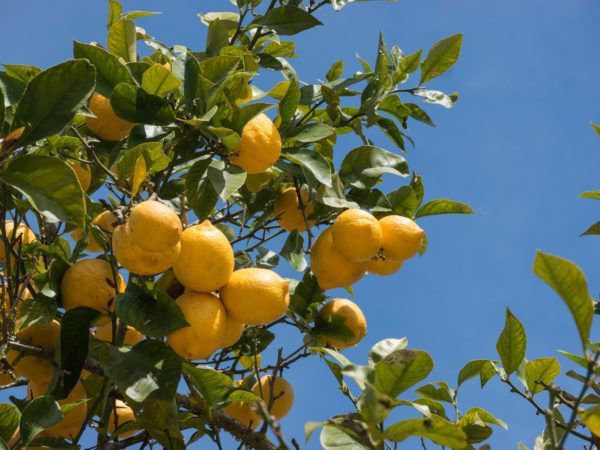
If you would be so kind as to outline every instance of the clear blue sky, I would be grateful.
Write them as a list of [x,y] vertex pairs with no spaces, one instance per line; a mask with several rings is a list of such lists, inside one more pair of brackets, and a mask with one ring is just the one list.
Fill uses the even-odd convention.
[[[600,143],[587,122],[600,119],[600,60],[598,56],[600,4],[593,0],[454,0],[403,0],[397,3],[374,2],[351,4],[338,14],[325,7],[318,16],[326,24],[301,35],[296,48],[300,58],[293,62],[304,82],[322,78],[332,61],[343,58],[349,71],[359,70],[354,53],[372,60],[379,31],[383,31],[388,44],[397,44],[407,52],[429,47],[435,40],[457,32],[464,33],[463,55],[455,69],[429,87],[460,92],[460,101],[453,110],[429,109],[438,129],[416,125],[410,131],[418,146],[408,157],[412,167],[423,174],[428,198],[447,197],[469,202],[479,214],[465,217],[431,217],[422,221],[431,242],[426,255],[407,264],[395,277],[365,279],[355,286],[356,299],[368,318],[369,335],[347,355],[356,362],[364,362],[370,346],[382,338],[408,336],[411,347],[429,350],[437,364],[430,380],[447,380],[454,384],[458,370],[470,359],[495,357],[495,344],[507,304],[523,322],[528,332],[528,358],[553,355],[558,347],[577,352],[576,333],[567,312],[555,295],[532,274],[531,265],[537,248],[575,260],[589,274],[591,293],[599,293],[600,239],[577,237],[580,232],[600,217],[599,204],[575,198],[583,190],[600,188]],[[0,62],[31,64],[46,67],[71,57],[72,40],[105,42],[105,1],[23,0],[2,3]],[[297,364],[287,375],[296,388],[296,405],[283,424],[287,436],[303,440],[303,423],[350,410],[324,365],[315,358]],[[509,423],[509,431],[498,431],[490,442],[498,449],[516,448],[517,440],[531,446],[544,423],[524,401],[514,397],[496,380],[482,392],[475,381],[466,386],[460,398],[463,410],[478,403]],[[138,22],[161,41],[202,48],[206,31],[194,14],[231,8],[230,2],[180,0],[176,2],[124,0],[125,8],[163,11],[163,15]],[[285,338],[284,343],[292,348],[298,337]],[[319,448],[315,436],[306,448]],[[415,448],[415,441],[400,448]]]

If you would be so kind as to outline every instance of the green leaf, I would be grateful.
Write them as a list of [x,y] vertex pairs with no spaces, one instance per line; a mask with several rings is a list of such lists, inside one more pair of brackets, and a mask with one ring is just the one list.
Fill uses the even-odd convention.
[[592,122],[591,123],[592,127],[598,136],[600,136],[600,125],[596,123]]
[[132,326],[146,336],[158,338],[166,336],[178,329],[189,326],[181,310],[171,298],[166,294],[157,290],[153,294],[132,283],[129,283],[126,292],[117,296],[116,308],[117,316],[125,323]]
[[308,265],[305,257],[304,248],[304,239],[301,233],[293,230],[288,236],[279,254],[286,259],[295,270],[302,272],[306,269]]
[[236,166],[230,165],[226,166],[223,161],[216,160],[212,160],[206,172],[206,176],[215,191],[223,201],[226,201],[244,185],[247,175],[244,170]]
[[319,141],[324,139],[330,136],[335,133],[335,129],[332,127],[323,123],[312,123],[305,126],[296,134],[290,137],[289,136],[290,141],[296,141],[304,143],[310,143]]
[[109,0],[109,6],[108,19],[107,24],[109,28],[113,24],[120,18],[122,11],[122,5],[116,0]]
[[425,397],[430,399],[449,403],[453,403],[453,399],[454,393],[445,382],[437,382],[435,383],[429,383],[418,388],[416,392]]
[[324,425],[320,434],[320,444],[324,450],[367,450],[367,447],[362,445],[343,431],[338,428],[331,425]]
[[117,57],[98,46],[85,44],[75,41],[73,52],[75,58],[88,59],[96,69],[96,83],[95,90],[99,92],[109,99],[113,90],[116,85],[122,82],[130,84],[135,84],[132,76],[128,69],[119,61]]
[[21,415],[19,411],[15,406],[1,402],[0,407],[0,439],[6,442],[9,442],[13,436],[19,425],[19,420]]
[[265,16],[259,16],[250,24],[248,28],[267,27],[282,35],[292,35],[322,24],[322,23],[311,14],[295,6],[282,6],[269,10]]
[[123,119],[135,123],[139,123],[159,125],[165,125],[169,124],[175,120],[175,115],[170,105],[162,98],[148,93],[139,87],[129,84],[121,83],[116,86],[111,99],[111,104],[116,114]]
[[148,432],[151,436],[155,438],[161,446],[167,450],[185,450],[186,446],[180,428],[177,405],[174,399],[164,400],[149,399],[144,402],[142,413],[137,419]]
[[566,304],[569,309],[578,329],[583,347],[585,348],[589,340],[590,332],[594,311],[593,301],[589,293],[586,278],[582,271],[573,263],[565,259],[538,251],[535,258],[533,270],[535,274],[550,286],[562,299]]
[[562,350],[557,350],[560,354],[564,356],[573,362],[577,364],[586,369],[588,368],[588,363],[587,359],[581,356]]
[[425,83],[430,80],[441,75],[453,66],[457,60],[459,56],[462,44],[462,34],[456,34],[439,41],[433,45],[425,59],[421,64],[421,74],[420,85]]
[[279,114],[281,118],[281,122],[282,126],[288,123],[293,118],[299,104],[301,97],[301,92],[300,88],[296,79],[292,79],[289,84],[288,88],[285,95],[281,100],[279,104]]
[[599,235],[600,233],[600,221],[599,221],[590,226],[587,230],[580,234],[582,235],[579,236],[592,235]]
[[183,368],[184,372],[190,379],[192,383],[198,390],[202,396],[211,406],[215,405],[225,399],[233,387],[233,380],[228,376],[210,367],[197,366],[193,366],[189,364],[185,364]]
[[219,195],[214,188],[212,182],[205,177],[205,175],[211,162],[210,158],[196,161],[185,176],[185,190],[189,206],[192,208],[200,221],[204,220],[211,212],[219,199]]
[[115,163],[118,168],[119,179],[127,179],[133,175],[136,162],[140,156],[144,158],[148,174],[152,175],[161,171],[167,168],[171,160],[168,156],[164,154],[161,142],[146,142],[129,149],[122,153]]
[[132,20],[124,19],[120,19],[111,25],[109,29],[107,45],[110,52],[118,57],[122,57],[125,62],[131,62],[136,61],[137,57],[136,48],[136,28],[134,23]]
[[387,428],[384,433],[385,437],[394,442],[402,441],[410,437],[419,437],[430,440],[440,445],[456,449],[461,449],[467,447],[467,436],[461,428],[457,425],[437,416],[432,416],[418,419],[411,419],[399,422]]
[[499,426],[507,431],[508,427],[507,424],[502,420],[497,418],[487,411],[479,407],[475,407],[468,410],[463,416],[467,418],[477,416],[479,420],[485,423],[491,424]]
[[42,431],[58,423],[63,419],[63,415],[57,402],[51,396],[40,396],[28,403],[22,411],[19,427],[21,438],[26,445],[38,434]]
[[385,339],[376,343],[369,352],[369,364],[373,365],[379,362],[385,358],[392,353],[399,350],[403,350],[407,347],[408,343],[408,339],[405,337],[401,339],[395,339],[391,338]]
[[5,106],[9,106],[18,102],[22,96],[23,93],[27,85],[27,83],[15,77],[11,76],[5,72],[0,72],[0,91],[2,91],[4,96],[4,102]]
[[0,136],[4,137],[3,128],[4,130],[5,112],[5,108],[4,95],[1,89],[0,91]]
[[409,388],[425,378],[430,373],[433,368],[433,360],[429,354],[420,350],[413,350],[404,349],[394,351],[375,364],[375,376],[374,385],[382,392],[394,398]]
[[382,422],[386,419],[393,408],[396,405],[393,399],[379,391],[370,384],[367,384],[360,396],[357,403],[358,409],[365,422],[372,425],[376,425]]
[[76,113],[94,89],[95,77],[94,67],[85,60],[73,60],[51,67],[38,75],[28,84],[16,109],[11,129],[15,130],[25,126],[25,130],[16,145],[22,146],[58,133],[72,120]]
[[506,311],[505,325],[501,333],[497,342],[496,348],[501,360],[507,376],[511,374],[517,370],[525,356],[527,342],[525,330],[520,321],[513,315],[508,307]]
[[579,198],[582,198],[596,200],[600,200],[600,190],[595,190],[597,191],[590,191],[584,192],[579,195]]
[[0,175],[0,182],[7,184],[22,193],[36,210],[53,223],[61,221],[82,228],[85,222],[86,206],[82,190],[73,169],[60,159],[48,156],[36,155],[25,155],[12,160]]
[[159,64],[155,64],[143,73],[142,80],[142,88],[148,93],[159,97],[163,97],[167,94],[179,88],[182,82],[166,68]]
[[404,135],[393,120],[384,117],[380,117],[376,122],[379,127],[384,134],[401,150],[405,151]]
[[498,374],[498,371],[495,365],[492,361],[488,361],[481,367],[480,376],[480,384],[482,389],[486,385],[488,381]]
[[418,209],[415,215],[416,218],[434,215],[447,214],[473,214],[474,212],[467,204],[447,199],[436,199],[428,202]]
[[332,187],[331,168],[327,160],[318,152],[314,150],[305,148],[301,148],[297,149],[291,149],[281,155],[282,157],[298,165],[315,178],[320,183],[328,187]]
[[390,174],[403,177],[408,176],[409,172],[405,159],[400,156],[375,146],[366,145],[357,148],[349,152],[343,160],[339,174],[344,181],[360,189],[370,188],[376,184],[381,176],[385,174]]
[[241,141],[241,137],[238,133],[231,129],[223,127],[219,127],[209,126],[208,129],[209,131],[221,140],[221,141],[228,150],[235,150],[239,145]]
[[528,389],[532,395],[543,391],[544,389],[543,385],[539,384],[538,381],[542,382],[546,385],[550,384],[560,373],[560,365],[557,359],[553,357],[548,358],[540,358],[527,362],[525,366],[525,377]]
[[6,70],[7,74],[20,80],[26,83],[30,82],[34,78],[42,72],[38,67],[25,65],[21,65],[3,64]]
[[466,381],[476,376],[479,376],[484,365],[490,362],[489,360],[473,360],[464,365],[458,374],[457,385],[459,387]]
[[326,77],[329,82],[334,81],[338,79],[342,74],[344,65],[342,60],[338,60],[332,65],[326,74]]

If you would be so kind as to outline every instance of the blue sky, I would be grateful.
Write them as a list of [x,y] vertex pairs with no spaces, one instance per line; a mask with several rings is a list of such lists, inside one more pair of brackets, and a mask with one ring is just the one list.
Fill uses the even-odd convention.
[[[574,325],[561,301],[530,271],[536,248],[575,260],[588,274],[591,293],[597,294],[600,286],[596,271],[600,261],[600,241],[592,237],[580,238],[579,233],[600,217],[598,204],[576,198],[581,191],[600,187],[600,141],[589,126],[589,120],[600,120],[600,62],[598,55],[600,4],[592,0],[503,0],[404,0],[397,3],[374,2],[351,4],[339,13],[323,7],[318,17],[326,24],[301,35],[296,48],[300,57],[293,62],[302,80],[309,82],[321,78],[335,59],[345,59],[347,73],[359,69],[354,53],[372,60],[380,29],[389,44],[397,44],[407,52],[429,47],[437,39],[459,32],[465,33],[461,61],[450,73],[430,84],[430,88],[460,92],[460,100],[454,109],[428,108],[438,128],[415,125],[410,131],[418,146],[409,156],[409,164],[424,176],[427,198],[446,197],[469,202],[479,214],[465,217],[434,217],[421,220],[431,242],[427,254],[410,262],[394,277],[369,277],[355,285],[355,297],[367,317],[370,333],[358,347],[347,352],[352,361],[363,362],[371,345],[383,338],[408,336],[411,347],[428,350],[437,363],[430,380],[447,380],[454,384],[458,370],[470,359],[495,357],[495,343],[503,323],[506,305],[523,321],[528,333],[528,359],[555,355],[555,348],[578,351]],[[47,66],[71,57],[72,40],[105,42],[105,1],[22,0],[2,4],[4,22],[0,30],[0,62]],[[286,375],[296,388],[296,404],[284,423],[285,434],[303,441],[303,423],[350,410],[324,365],[315,358],[299,363]],[[509,431],[498,430],[491,442],[494,448],[516,448],[517,440],[531,445],[544,424],[527,403],[511,394],[495,380],[482,392],[475,381],[466,385],[459,399],[463,411],[477,403],[508,422]],[[181,0],[174,2],[124,0],[125,8],[163,11],[163,15],[138,21],[155,37],[169,43],[181,43],[197,49],[204,46],[205,29],[194,14],[231,8],[230,2]],[[292,349],[299,337],[286,335],[282,343]],[[315,436],[306,448],[319,448]],[[399,448],[415,448],[415,442],[408,442]],[[268,87],[267,79],[258,81],[258,86]]]

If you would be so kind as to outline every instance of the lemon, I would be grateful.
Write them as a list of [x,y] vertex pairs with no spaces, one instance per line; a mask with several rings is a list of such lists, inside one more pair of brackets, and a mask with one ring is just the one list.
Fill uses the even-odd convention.
[[296,189],[293,186],[284,190],[274,204],[274,215],[278,218],[278,222],[281,227],[290,232],[295,231],[304,232],[307,228],[307,222],[309,227],[315,226],[315,220],[307,219],[314,211],[314,207],[309,200],[309,195],[307,189],[300,189],[301,197],[304,207],[304,215],[300,206]]
[[311,269],[318,281],[321,288],[325,290],[341,287],[346,287],[350,286],[363,277],[367,267],[368,262],[353,262],[345,258],[334,246],[332,232],[331,228],[328,228],[318,236],[311,250]]
[[182,232],[182,225],[178,215],[173,210],[163,203],[153,200],[146,200],[133,207],[129,219],[129,226],[133,241],[140,247],[145,250],[153,252],[162,252],[170,250],[178,244],[180,240]]
[[372,274],[384,276],[390,275],[398,271],[402,266],[404,262],[403,260],[395,260],[387,258],[383,259],[379,257],[368,262],[367,271]]
[[285,313],[289,304],[289,282],[271,270],[259,268],[247,268],[234,271],[228,282],[220,291],[221,298],[229,315],[239,322],[251,325],[263,325],[275,320]]
[[95,309],[105,314],[114,310],[116,294],[124,292],[125,288],[125,283],[123,277],[117,272],[117,286],[115,286],[111,265],[107,261],[98,259],[88,259],[79,261],[66,271],[61,282],[61,294],[63,305],[66,310],[72,309],[79,306],[83,306]]
[[[240,422],[247,428],[254,429],[258,426],[261,421],[261,416],[259,415],[253,402],[232,402],[223,408],[222,411]],[[238,387],[243,383],[240,379],[235,383]]]
[[228,315],[227,323],[225,333],[222,341],[219,348],[225,348],[230,347],[237,343],[241,337],[244,331],[244,324],[237,321]]
[[[30,355],[22,354],[18,351],[10,348],[7,352],[7,359],[17,376],[25,378],[31,382],[38,383],[50,383],[54,375],[54,366],[49,360],[44,358]],[[19,330],[16,334],[17,341],[23,344],[41,348],[47,351],[53,351],[57,348],[60,336],[60,323],[55,320],[47,324],[35,324]]]
[[97,92],[94,92],[90,98],[88,105],[89,109],[96,117],[86,117],[86,122],[89,128],[95,135],[104,140],[111,141],[118,141],[126,137],[134,127],[133,123],[126,121],[116,115],[110,103],[110,100]]
[[[116,399],[115,403],[110,415],[108,425],[108,430],[110,434],[113,434],[116,429],[120,427],[125,423],[135,421],[136,419],[134,412],[127,404],[120,400]],[[128,430],[118,434],[120,439],[124,439],[133,436],[141,430]]]
[[331,227],[334,246],[339,253],[347,259],[354,262],[364,262],[368,261],[375,256],[381,247],[383,238],[383,233],[377,219],[368,212],[358,209],[348,209],[338,216]]
[[[123,344],[132,346],[138,343],[144,339],[144,335],[131,326],[126,326],[125,333],[123,340]],[[112,328],[112,322],[108,321],[105,325],[97,326],[94,333],[94,337],[99,340],[107,342],[112,342],[112,335],[113,337]]]
[[[107,233],[112,233],[116,224],[118,223],[117,217],[110,211],[104,211],[98,215],[92,220],[91,224],[97,226]],[[88,243],[86,247],[86,251],[93,252],[99,252],[103,249],[100,244],[95,240],[93,232],[89,231],[87,239]],[[69,235],[76,241],[80,241],[83,237],[83,229],[76,229]]]
[[[33,232],[28,226],[23,223],[18,224],[15,231],[15,225],[13,221],[5,221],[5,229],[6,235],[9,241],[14,241],[13,251],[17,252],[20,246],[17,244],[24,245],[29,244],[37,240],[36,236]],[[5,261],[6,252],[2,244],[2,250],[0,253],[0,262]],[[2,231],[0,228],[0,234]]]
[[175,246],[161,252],[154,252],[145,250],[136,244],[133,239],[133,234],[130,228],[130,222],[120,226],[114,230],[112,237],[112,246],[113,252],[119,264],[129,271],[139,275],[153,275],[164,272],[172,267],[180,252],[181,245],[178,242]]
[[91,171],[88,165],[83,164],[78,162],[70,162],[70,166],[74,171],[83,191],[86,192],[89,188],[91,184]]
[[291,409],[294,399],[294,392],[292,387],[284,378],[268,375],[263,377],[253,386],[252,391],[263,399],[269,412],[278,420],[284,417]]
[[10,372],[6,371],[2,371],[1,373],[0,371],[0,387],[3,387],[11,384],[15,381],[14,377]]
[[227,237],[207,220],[200,224],[188,228],[183,231],[181,238],[181,251],[173,266],[173,270],[178,280],[188,289],[200,292],[211,292],[225,285],[233,272],[234,266],[234,253]]
[[176,302],[190,326],[179,329],[168,335],[168,343],[175,352],[187,359],[197,359],[206,358],[221,346],[227,326],[227,314],[220,300],[212,294],[189,291],[180,296]]
[[255,174],[263,172],[273,166],[280,156],[281,152],[282,143],[280,135],[276,127],[270,119],[263,112],[246,123],[242,131],[240,144],[232,152],[230,160],[233,164],[243,168],[248,174]]
[[340,349],[344,349],[355,345],[363,339],[367,331],[367,326],[365,317],[359,307],[353,302],[347,299],[341,298],[335,298],[326,304],[319,312],[320,317],[327,322],[333,322],[341,319],[346,327],[353,333],[354,337],[347,340],[341,340],[329,336],[325,336],[327,344]]
[[386,258],[405,260],[414,256],[420,249],[422,245],[424,237],[424,232],[412,219],[397,215],[390,215],[379,220],[383,233],[383,252]]

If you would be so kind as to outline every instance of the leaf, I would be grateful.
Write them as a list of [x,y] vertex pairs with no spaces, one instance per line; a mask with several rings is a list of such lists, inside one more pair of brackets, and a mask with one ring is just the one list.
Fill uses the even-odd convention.
[[449,95],[443,92],[435,90],[418,89],[414,91],[413,95],[423,98],[425,102],[432,104],[440,105],[448,109],[452,108],[458,99],[458,95],[456,93]]
[[226,166],[223,161],[216,160],[212,160],[206,172],[207,179],[211,184],[214,190],[224,202],[226,201],[244,185],[247,175],[244,170],[236,166],[230,165]]
[[358,442],[338,428],[330,425],[324,425],[320,434],[320,444],[324,450],[366,450],[368,448],[358,443]]
[[118,174],[121,179],[129,179],[134,173],[135,166],[140,157],[144,160],[148,174],[152,175],[161,171],[167,168],[171,159],[164,154],[161,142],[145,142],[127,150],[117,159],[116,164],[118,168]]
[[580,234],[582,235],[579,236],[592,235],[599,235],[600,233],[600,221],[599,221],[590,226],[587,230]]
[[474,212],[467,204],[447,199],[436,199],[428,202],[418,209],[415,215],[416,218],[434,215],[447,214],[473,214]]
[[62,221],[80,228],[83,228],[85,222],[86,206],[82,190],[73,169],[60,159],[48,156],[38,155],[24,155],[12,160],[0,175],[0,182],[5,183],[23,194],[35,209],[53,223]]
[[528,389],[532,395],[543,391],[544,389],[543,385],[539,384],[538,381],[542,382],[546,385],[550,384],[560,373],[560,365],[557,359],[553,357],[549,358],[540,358],[527,362],[525,366],[525,377]]
[[579,414],[580,417],[585,426],[595,435],[600,435],[600,404],[599,406],[595,406],[580,413]]
[[367,384],[360,396],[357,403],[358,409],[365,422],[371,425],[376,425],[383,422],[388,416],[391,411],[396,405],[393,399],[386,395],[380,392],[370,384]]
[[280,252],[280,255],[285,258],[296,271],[303,272],[308,266],[305,256],[304,249],[304,238],[300,232],[293,230],[288,236]]
[[147,399],[144,404],[141,416],[137,418],[152,437],[154,437],[162,447],[168,450],[185,450],[186,446],[180,429],[177,405],[174,399],[166,400]]
[[592,127],[598,136],[600,136],[600,125],[596,123],[592,122],[591,123]]
[[5,118],[5,108],[4,95],[1,89],[0,90],[0,137],[1,139],[4,135],[4,131],[3,133]]
[[4,403],[0,403],[0,439],[6,442],[9,442],[13,436],[19,425],[19,420],[21,415],[19,411],[15,406],[8,404]]
[[163,97],[167,94],[179,88],[182,82],[166,68],[159,64],[155,64],[143,73],[142,80],[142,88],[148,93],[159,97]]
[[320,183],[328,187],[332,187],[331,168],[328,161],[320,153],[315,150],[304,148],[300,148],[298,149],[291,149],[287,152],[282,154],[282,157],[298,165],[304,169]]
[[290,141],[296,141],[304,143],[310,143],[319,141],[324,139],[330,136],[335,133],[335,129],[328,125],[321,123],[314,124],[309,124],[305,126],[295,135],[290,137]]
[[600,190],[597,190],[593,191],[589,191],[581,193],[578,197],[581,198],[596,200],[600,200]]
[[440,445],[458,449],[467,447],[467,436],[461,428],[457,425],[437,416],[433,416],[422,418],[405,420],[392,425],[385,430],[384,434],[387,439],[396,442],[402,441],[410,437],[419,437],[428,439]]
[[441,75],[453,66],[457,60],[459,56],[462,44],[462,34],[455,34],[439,41],[433,45],[425,59],[421,64],[421,74],[420,85],[421,85],[432,79]]
[[590,331],[594,312],[593,302],[588,290],[587,282],[584,274],[574,263],[562,258],[538,251],[535,258],[533,270],[535,274],[545,282],[559,295],[566,304],[569,309],[578,329],[583,347],[585,348],[589,340]]
[[133,85],[124,83],[120,83],[115,88],[111,98],[111,104],[116,114],[123,119],[135,123],[140,123],[158,125],[165,125],[169,124],[175,120],[174,112],[169,104],[160,97],[146,93],[143,89]]
[[181,310],[173,300],[166,294],[157,289],[152,293],[130,282],[125,293],[117,295],[116,310],[117,316],[125,323],[133,327],[145,335],[150,337],[161,338],[181,328],[189,326]]
[[193,366],[189,364],[185,364],[183,368],[185,374],[189,377],[193,384],[198,390],[202,396],[211,406],[215,405],[226,398],[228,393],[233,389],[233,380],[228,376],[210,367],[197,366]]
[[95,77],[95,71],[93,66],[85,60],[72,60],[52,67],[39,74],[28,84],[16,109],[11,128],[13,131],[25,126],[25,130],[18,141],[18,145],[22,146],[58,133],[72,120],[76,113],[94,89]]
[[501,360],[507,376],[511,374],[517,370],[524,358],[527,344],[525,329],[519,320],[518,320],[507,307],[506,313],[505,324],[497,342],[496,348]]
[[301,97],[301,92],[300,88],[296,79],[294,77],[289,83],[289,85],[284,97],[281,100],[279,104],[279,114],[281,118],[281,125],[283,126],[289,122],[293,118],[299,104]]
[[135,163],[131,184],[132,188],[131,195],[132,198],[136,196],[142,184],[145,180],[147,175],[148,174],[144,157],[141,154],[137,159]]
[[204,176],[211,162],[210,158],[196,161],[185,176],[185,190],[189,206],[192,208],[200,221],[204,220],[211,212],[219,199],[219,195],[214,188],[211,182]]
[[401,339],[394,339],[390,338],[377,342],[371,349],[369,353],[369,364],[373,365],[377,363],[385,358],[390,354],[398,350],[403,350],[407,347],[408,343],[408,339],[405,337]]
[[326,74],[326,77],[329,82],[334,81],[338,79],[342,74],[344,65],[342,60],[338,60],[332,65]]
[[122,11],[122,5],[116,0],[109,0],[109,8],[108,19],[107,24],[109,28],[113,24],[120,18]]
[[357,148],[349,152],[343,160],[339,174],[342,179],[353,186],[362,189],[369,188],[375,185],[380,177],[384,174],[392,174],[397,176],[406,177],[409,173],[405,159],[400,156],[375,146],[368,145]]
[[267,27],[282,35],[292,35],[322,24],[322,23],[311,14],[295,6],[282,6],[269,10],[265,16],[259,16],[249,25],[248,29],[260,27]]
[[453,403],[454,391],[450,389],[446,382],[439,382],[435,383],[429,383],[418,388],[415,391],[426,398],[443,402]]
[[375,377],[374,384],[377,389],[386,394],[394,398],[426,377],[430,373],[433,368],[433,360],[429,354],[420,350],[413,350],[404,349],[394,351],[375,364]]
[[26,445],[38,434],[42,431],[58,423],[64,418],[59,405],[52,397],[46,396],[40,396],[28,403],[22,411],[19,427],[21,438]]
[[473,360],[464,365],[458,374],[457,385],[459,387],[466,381],[476,376],[480,375],[482,369],[486,364],[490,362],[489,360]]
[[135,24],[132,20],[124,19],[119,19],[109,27],[107,46],[110,52],[115,55],[122,58],[127,62],[131,62],[136,61],[137,57],[136,46],[136,39],[137,41]]

